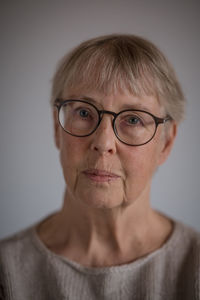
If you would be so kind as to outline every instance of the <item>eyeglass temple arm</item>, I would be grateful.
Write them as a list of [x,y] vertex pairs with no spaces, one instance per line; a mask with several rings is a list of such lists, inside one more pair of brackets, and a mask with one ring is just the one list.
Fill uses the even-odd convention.
[[54,102],[53,106],[57,107],[58,108],[59,108],[62,102],[61,100],[57,98]]
[[163,119],[163,123],[164,123],[168,121],[172,121],[173,120],[171,116],[169,115],[168,115]]
[[162,118],[154,117],[155,120],[157,125],[166,123],[168,121],[172,121],[173,120],[171,116],[168,115],[164,118]]

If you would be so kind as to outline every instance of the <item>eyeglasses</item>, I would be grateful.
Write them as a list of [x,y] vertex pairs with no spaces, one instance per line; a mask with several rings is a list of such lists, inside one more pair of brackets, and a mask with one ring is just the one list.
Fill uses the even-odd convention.
[[109,114],[113,116],[112,126],[115,134],[118,139],[123,143],[130,146],[140,146],[145,144],[151,141],[155,135],[157,128],[159,124],[163,124],[168,121],[173,119],[169,116],[162,118],[157,117],[150,113],[142,110],[135,110],[129,109],[121,111],[117,113],[110,111],[104,110],[100,110],[90,103],[86,101],[82,100],[64,100],[57,99],[54,104],[58,110],[58,119],[61,126],[67,133],[73,136],[80,137],[86,137],[94,133],[100,124],[104,114]]

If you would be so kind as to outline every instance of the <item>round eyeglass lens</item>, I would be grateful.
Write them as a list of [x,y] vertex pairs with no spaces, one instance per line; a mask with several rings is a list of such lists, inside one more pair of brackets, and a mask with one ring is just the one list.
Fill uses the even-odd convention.
[[147,143],[154,135],[156,130],[156,126],[154,118],[149,114],[145,112],[137,111],[125,111],[127,112],[123,112],[118,115],[115,121],[115,127],[116,133],[119,139],[123,142],[130,145],[139,145]]
[[84,102],[78,101],[70,101],[63,103],[61,107],[60,106],[59,116],[59,120],[61,125],[65,131],[73,135],[78,136],[86,136],[92,133],[95,129],[97,125],[99,120],[99,116],[97,110],[91,105]]

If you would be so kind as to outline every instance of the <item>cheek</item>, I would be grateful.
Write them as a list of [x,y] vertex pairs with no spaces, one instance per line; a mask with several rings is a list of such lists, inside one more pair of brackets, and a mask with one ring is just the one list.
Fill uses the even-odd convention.
[[60,160],[62,167],[65,180],[67,184],[69,184],[75,182],[77,174],[80,169],[83,162],[85,150],[84,143],[80,138],[76,138],[64,133],[64,134],[60,140],[60,149],[59,147],[60,153]]
[[156,150],[157,149],[152,149],[152,147],[148,147],[148,145],[146,145],[135,148],[126,155],[126,159],[124,159],[124,160],[126,167],[127,173],[132,175],[133,176],[137,174],[153,173],[157,166],[158,154]]
[[125,179],[124,184],[125,192],[127,199],[133,198],[137,198],[146,188],[146,187],[150,187],[152,177],[158,166],[158,156],[157,149],[148,145],[143,146],[131,149],[129,153],[124,158],[124,163]]

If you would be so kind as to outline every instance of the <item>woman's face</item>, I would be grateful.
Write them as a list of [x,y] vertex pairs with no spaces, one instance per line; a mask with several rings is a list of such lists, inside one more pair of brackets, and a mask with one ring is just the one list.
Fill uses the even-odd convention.
[[[112,208],[129,205],[143,199],[148,199],[150,191],[151,179],[157,167],[165,161],[169,153],[172,146],[176,131],[176,125],[172,123],[167,140],[163,133],[164,125],[159,125],[155,136],[148,144],[140,146],[129,146],[124,144],[117,139],[113,131],[112,124],[113,117],[108,114],[104,115],[100,125],[94,133],[87,137],[75,137],[70,135],[63,130],[58,123],[57,118],[57,110],[54,114],[56,144],[60,152],[60,159],[63,170],[64,177],[67,185],[67,197],[72,200],[80,204],[85,204],[91,207],[100,208]],[[96,92],[89,92],[83,91],[78,90],[72,90],[64,94],[63,99],[87,99],[88,102],[92,101],[98,109],[102,109],[117,112],[126,109],[142,109],[160,117],[166,117],[161,114],[161,109],[157,99],[153,96],[146,96],[139,98],[128,93],[122,93],[118,92],[108,96],[104,96]]]

